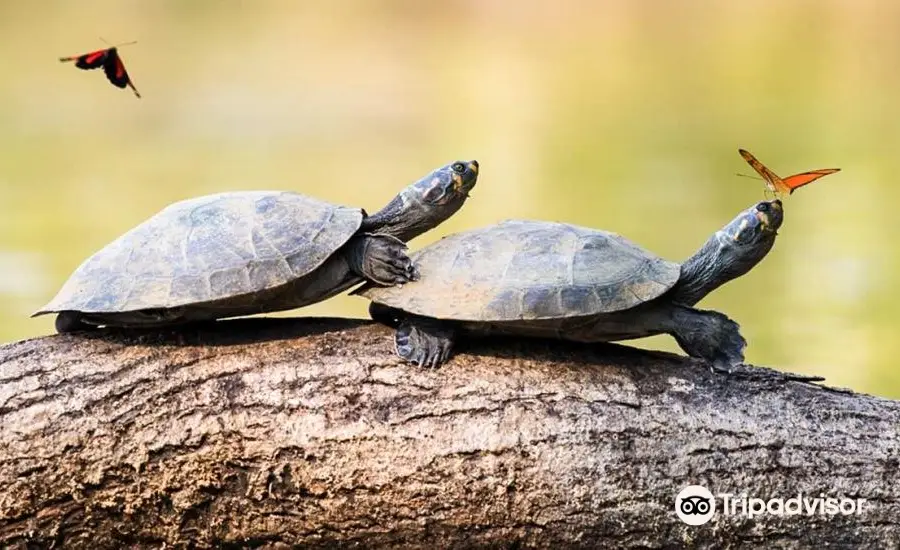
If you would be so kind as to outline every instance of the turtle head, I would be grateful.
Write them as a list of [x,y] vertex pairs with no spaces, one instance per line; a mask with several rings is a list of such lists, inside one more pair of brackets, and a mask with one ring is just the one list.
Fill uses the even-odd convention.
[[776,199],[771,201],[762,201],[741,212],[731,221],[712,236],[703,247],[682,265],[679,281],[671,291],[673,300],[686,305],[693,305],[719,286],[746,273],[764,258],[771,249],[783,220],[783,209],[781,201]]
[[470,161],[457,161],[444,166],[432,172],[406,188],[400,193],[410,199],[432,205],[440,205],[458,202],[460,206],[476,183],[480,166],[476,160]]
[[445,221],[460,209],[468,197],[478,178],[479,166],[477,160],[456,161],[437,169],[405,188],[382,210],[366,218],[363,223],[362,231],[389,234],[405,241],[410,240]]
[[766,243],[764,255],[772,245],[783,220],[783,210],[781,201],[776,199],[772,201],[763,201],[740,213],[727,225],[719,231],[725,240],[733,241],[733,247],[737,249],[741,248],[755,250],[761,249],[759,243]]

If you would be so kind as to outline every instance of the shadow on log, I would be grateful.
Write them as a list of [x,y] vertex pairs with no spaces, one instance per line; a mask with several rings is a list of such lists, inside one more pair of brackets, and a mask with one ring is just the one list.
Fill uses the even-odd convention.
[[[218,323],[180,332],[53,336],[0,347],[0,547],[120,548],[124,546],[264,547],[557,548],[797,547],[831,544],[894,548],[900,540],[900,489],[897,484],[900,403],[823,387],[767,369],[747,368],[726,377],[683,357],[613,345],[585,346],[539,341],[496,341],[468,344],[446,367],[433,372],[401,364],[393,354],[389,330],[367,322],[335,319],[250,319]],[[721,508],[706,526],[686,526],[674,513],[675,495],[692,483],[712,490],[761,497],[841,497],[866,499],[861,513],[801,516],[723,514]]]

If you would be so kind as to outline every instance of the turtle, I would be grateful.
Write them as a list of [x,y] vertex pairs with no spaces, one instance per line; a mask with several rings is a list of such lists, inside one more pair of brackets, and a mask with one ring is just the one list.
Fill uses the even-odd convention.
[[615,233],[565,223],[528,220],[512,220],[448,236],[410,255],[420,272],[420,280],[398,287],[363,286],[352,292],[371,300],[368,311],[373,319],[396,329],[394,339],[396,353],[407,362],[435,368],[446,362],[458,337],[499,334],[560,339],[587,343],[626,340],[669,333],[689,356],[711,362],[714,368],[729,370],[743,361],[746,343],[736,322],[719,312],[692,307],[715,288],[748,272],[770,252],[784,217],[780,200],[757,202],[711,236],[701,249],[682,264],[664,260]]
[[473,160],[453,162],[433,171],[402,190],[383,209],[370,216],[363,209],[341,206],[291,191],[247,191],[225,192],[188,199],[171,204],[89,257],[74,272],[51,301],[31,316],[56,313],[56,331],[64,333],[104,326],[127,327],[157,327],[293,309],[327,299],[366,280],[377,285],[398,285],[417,279],[418,273],[406,253],[406,242],[446,220],[461,208],[477,181],[479,164]]

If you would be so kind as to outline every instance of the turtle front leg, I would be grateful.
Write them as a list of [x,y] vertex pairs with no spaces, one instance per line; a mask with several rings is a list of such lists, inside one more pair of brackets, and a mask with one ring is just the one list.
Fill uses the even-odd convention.
[[392,236],[380,234],[361,234],[352,238],[345,247],[344,252],[351,270],[358,275],[381,286],[389,286],[402,284],[419,279],[419,274],[411,260],[406,254],[407,246],[404,242]]
[[688,355],[706,360],[716,367],[727,371],[744,361],[744,352],[747,342],[741,334],[739,325],[722,313],[673,304],[672,322],[674,326],[669,330],[679,345]]
[[451,324],[428,318],[413,316],[409,316],[401,321],[395,333],[395,348],[397,355],[409,362],[428,368],[437,368],[447,361],[449,357],[456,339],[456,331]]
[[728,370],[744,361],[743,351],[747,344],[741,333],[738,324],[720,312],[704,310],[665,301],[653,301],[631,309],[597,316],[584,321],[576,319],[566,325],[560,336],[565,339],[582,342],[606,342],[636,339],[664,333],[670,334],[689,356],[707,361],[717,370]]

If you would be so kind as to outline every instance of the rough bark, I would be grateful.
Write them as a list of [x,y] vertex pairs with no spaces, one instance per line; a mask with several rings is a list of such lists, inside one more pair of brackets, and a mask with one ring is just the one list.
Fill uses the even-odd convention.
[[[726,377],[686,358],[613,345],[582,346],[536,341],[469,342],[446,367],[432,372],[401,364],[393,355],[389,330],[359,321],[258,319],[224,322],[192,330],[134,334],[103,332],[88,336],[53,336],[0,347],[0,546],[88,548],[151,547],[401,547],[424,548],[517,547],[659,548],[694,547],[802,547],[830,543],[835,546],[896,547],[900,538],[900,488],[897,483],[900,403],[820,386],[766,369],[748,368]],[[862,515],[779,517],[718,516],[702,527],[685,526],[674,513],[675,494],[689,484],[764,497],[826,494],[868,499]]]

